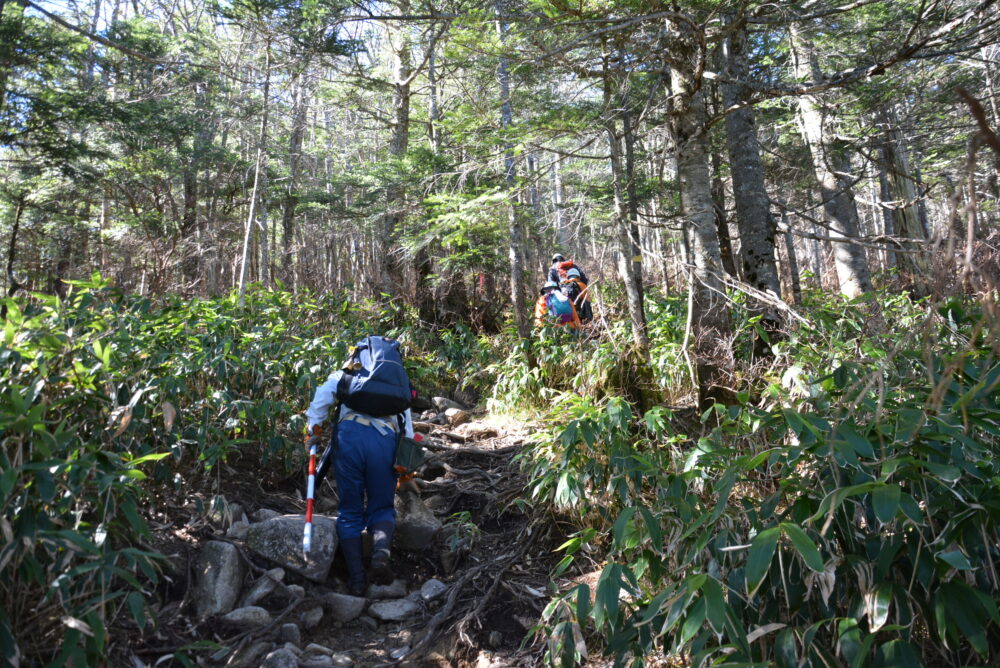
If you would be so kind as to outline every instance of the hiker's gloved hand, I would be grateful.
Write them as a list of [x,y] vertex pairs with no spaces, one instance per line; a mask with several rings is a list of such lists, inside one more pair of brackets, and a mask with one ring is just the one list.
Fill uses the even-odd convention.
[[322,436],[322,425],[314,425],[311,432],[307,433],[305,442],[307,454],[314,445],[319,451],[321,446]]

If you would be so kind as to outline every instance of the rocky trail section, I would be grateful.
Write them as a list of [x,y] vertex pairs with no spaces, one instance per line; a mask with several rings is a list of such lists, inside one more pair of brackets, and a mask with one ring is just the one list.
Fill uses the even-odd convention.
[[171,557],[168,572],[174,598],[156,608],[157,629],[115,650],[135,668],[158,665],[263,666],[270,668],[305,668],[398,666],[474,666],[480,668],[534,664],[534,657],[520,648],[527,631],[536,624],[546,600],[545,589],[555,540],[513,501],[522,495],[525,482],[513,460],[526,436],[522,427],[475,417],[474,411],[437,397],[435,410],[426,411],[414,422],[428,455],[415,480],[404,484],[397,495],[397,529],[393,547],[394,583],[385,586],[371,585],[364,598],[348,595],[335,531],[336,491],[329,481],[318,490],[312,553],[305,560],[301,548],[304,503],[294,481],[277,492],[258,485],[225,489],[208,515],[161,525],[162,550]]

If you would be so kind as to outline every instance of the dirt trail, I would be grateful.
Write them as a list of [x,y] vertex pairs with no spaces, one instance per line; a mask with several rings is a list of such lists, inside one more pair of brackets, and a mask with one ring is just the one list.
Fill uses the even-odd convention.
[[[332,593],[346,593],[344,568],[338,555],[327,580],[319,586],[289,572],[275,591],[289,594],[284,598],[276,595],[260,603],[272,615],[266,626],[234,632],[214,620],[198,621],[191,597],[191,565],[200,546],[211,540],[227,540],[221,528],[208,521],[176,520],[158,526],[156,547],[172,557],[173,585],[159,611],[160,628],[117,649],[133,666],[152,666],[176,648],[207,640],[234,650],[215,659],[208,650],[186,652],[198,665],[263,665],[268,652],[288,646],[281,626],[295,621],[302,629],[295,645],[302,651],[297,654],[298,666],[473,666],[480,668],[534,665],[538,652],[521,649],[522,642],[547,601],[546,586],[556,543],[549,527],[532,526],[532,518],[513,502],[523,495],[525,481],[513,459],[527,436],[524,425],[479,418],[457,427],[417,423],[430,457],[410,488],[444,525],[434,548],[416,554],[394,549],[393,566],[408,595],[420,608],[400,622],[379,621],[368,606],[366,613],[348,622],[335,622],[328,614],[311,629],[302,615]],[[279,482],[250,474],[228,476],[222,491],[230,504],[237,502],[249,515],[262,508],[291,514],[304,512],[299,475]],[[258,579],[272,566],[243,547],[238,539],[228,541],[239,548],[251,579]],[[418,595],[422,586],[435,578],[448,588],[431,601]],[[319,495],[333,495],[325,484]],[[176,660],[159,665],[181,665]],[[304,598],[292,594],[304,590]]]

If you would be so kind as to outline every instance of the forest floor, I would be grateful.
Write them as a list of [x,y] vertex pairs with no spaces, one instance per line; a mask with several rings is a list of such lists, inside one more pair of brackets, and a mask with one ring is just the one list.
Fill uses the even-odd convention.
[[[303,514],[304,475],[282,477],[274,472],[283,468],[236,457],[217,468],[212,496],[188,495],[184,504],[161,502],[149,546],[169,556],[157,607],[158,626],[142,635],[133,627],[112,628],[112,637],[128,639],[112,644],[112,664],[141,667],[157,665],[263,665],[265,649],[285,646],[279,629],[289,622],[300,621],[302,650],[312,643],[332,651],[332,659],[301,653],[299,666],[451,666],[480,668],[539,665],[540,653],[530,634],[549,598],[549,576],[559,556],[556,549],[565,539],[554,520],[537,521],[531,509],[514,502],[524,495],[526,481],[515,460],[529,431],[527,425],[479,415],[460,427],[420,424],[430,458],[415,483],[422,501],[445,525],[436,547],[421,554],[394,550],[393,568],[413,600],[425,582],[436,578],[449,588],[435,600],[422,602],[419,612],[401,622],[379,621],[367,613],[343,624],[325,618],[312,628],[301,622],[303,610],[332,592],[346,593],[346,573],[339,553],[325,583],[315,584],[289,571],[282,585],[300,585],[306,598],[268,599],[272,621],[264,627],[234,632],[212,620],[199,620],[194,610],[192,575],[199,548],[210,540],[227,540],[221,526],[205,510],[213,496],[221,493],[229,504],[238,504],[248,515],[265,508],[284,514]],[[252,573],[261,574],[272,566],[232,539]],[[215,655],[207,643],[217,643],[233,650]],[[327,481],[316,496],[335,494]]]

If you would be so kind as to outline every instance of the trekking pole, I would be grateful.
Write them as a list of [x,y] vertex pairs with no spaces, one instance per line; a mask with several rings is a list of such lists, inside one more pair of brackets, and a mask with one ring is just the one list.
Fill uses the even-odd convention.
[[317,439],[311,437],[310,441],[307,488],[306,510],[303,539],[303,552],[307,555],[311,549],[312,527],[312,522],[315,488]]

